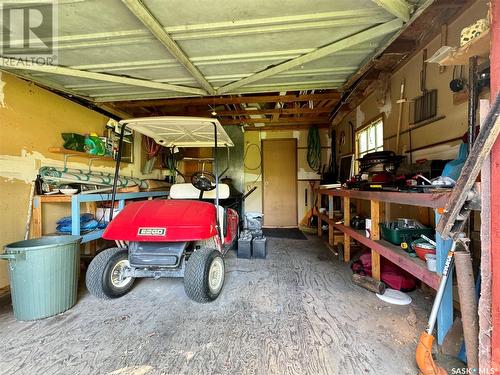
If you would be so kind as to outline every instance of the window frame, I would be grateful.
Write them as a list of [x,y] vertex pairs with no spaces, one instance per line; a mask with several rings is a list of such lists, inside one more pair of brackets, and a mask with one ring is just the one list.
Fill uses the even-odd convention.
[[[384,147],[384,118],[383,114],[382,114],[368,121],[359,128],[355,130],[354,145],[355,143],[355,158],[356,160],[360,158],[366,154],[370,152],[383,151]],[[370,127],[375,127],[375,148],[368,148],[368,136],[366,141],[367,145],[366,144],[367,149],[363,153],[361,156],[359,139],[361,134],[364,133],[368,134]],[[380,140],[378,140],[376,127],[379,123],[382,128],[382,135]],[[355,172],[358,173],[359,169],[358,163],[355,163]],[[381,141],[381,144],[376,142]]]

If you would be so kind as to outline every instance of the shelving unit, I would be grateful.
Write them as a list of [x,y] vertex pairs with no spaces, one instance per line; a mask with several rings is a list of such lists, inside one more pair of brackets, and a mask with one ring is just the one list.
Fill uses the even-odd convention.
[[[72,235],[82,236],[82,243],[84,243],[101,238],[104,230],[94,230],[88,233],[81,235],[80,224],[81,203],[91,203],[111,200],[111,194],[79,194],[71,196],[59,195],[47,195],[35,196],[33,203],[32,220],[33,224],[32,231],[32,237],[35,238],[42,236],[43,231],[42,220],[42,206],[46,203],[71,203]],[[149,192],[119,193],[116,194],[116,200],[118,203],[118,208],[121,209],[125,206],[125,201],[135,199],[151,199],[155,197],[164,197],[168,196],[168,192],[163,191],[159,192]]]
[[[318,235],[322,234],[321,223],[326,222],[329,226],[329,244],[334,247],[333,234],[334,229],[344,232],[344,262],[350,261],[350,244],[351,238],[370,248],[372,252],[372,267],[373,277],[380,280],[380,255],[388,259],[436,290],[439,282],[439,275],[428,270],[425,262],[420,259],[409,257],[407,253],[399,247],[381,239],[379,229],[380,218],[382,210],[381,203],[392,203],[433,208],[444,207],[450,192],[430,193],[412,193],[390,192],[363,191],[339,189],[320,189],[317,194],[329,196],[329,215],[321,214],[318,221]],[[333,215],[333,196],[342,197],[344,201],[344,207],[350,207],[350,199],[369,200],[371,205],[371,218],[372,222],[371,237],[367,238],[364,231],[360,231],[343,224],[336,224]],[[350,223],[350,214],[349,210],[344,209],[344,223]]]
[[491,42],[490,30],[488,29],[479,36],[462,46],[461,47],[451,48],[436,59],[432,61],[437,63],[441,66],[466,65],[470,57],[475,56],[482,58],[488,58],[490,51],[490,40]]
[[322,214],[320,218],[322,222],[326,222],[330,225],[333,224],[334,229],[338,230],[366,246],[375,251],[383,257],[398,265],[400,267],[413,275],[434,289],[437,289],[439,285],[439,275],[434,272],[430,272],[427,268],[425,262],[418,258],[409,257],[407,253],[400,247],[382,239],[376,241],[366,237],[364,230],[357,230],[343,224],[337,224],[326,215]]
[[64,168],[65,172],[68,169],[67,164],[69,158],[73,157],[77,157],[84,158],[88,159],[88,165],[89,173],[91,170],[93,160],[100,160],[113,161],[114,163],[114,158],[108,155],[94,155],[83,152],[71,150],[66,149],[62,147],[49,147],[48,152],[55,153],[64,155]]
[[[412,258],[400,247],[389,242],[381,239],[379,225],[384,209],[383,203],[391,203],[437,209],[445,206],[451,191],[445,191],[429,193],[383,192],[340,189],[318,189],[321,203],[321,196],[328,195],[328,213],[318,215],[318,235],[322,236],[322,223],[328,223],[328,231],[329,245],[334,247],[334,230],[341,231],[344,235],[343,241],[344,247],[344,262],[350,261],[350,252],[351,238],[371,249],[372,259],[372,277],[380,281],[380,256],[387,259],[435,290],[439,287],[440,274],[428,270],[425,262],[418,258]],[[366,237],[365,230],[356,230],[350,227],[350,209],[351,199],[366,200],[370,201],[370,206],[372,227],[370,237]],[[444,299],[438,315],[438,340],[440,344],[453,321],[452,285],[448,283],[445,294],[449,297]],[[343,201],[343,220],[345,224],[336,223],[333,213],[333,197],[340,197]],[[445,258],[448,249],[442,246],[443,241],[438,241],[436,252],[438,258]]]
[[88,153],[66,149],[62,147],[51,147],[47,150],[52,153],[56,153],[60,154],[86,158],[97,159],[103,159],[107,160],[114,161],[114,160],[111,156],[105,155],[104,156],[94,155]]

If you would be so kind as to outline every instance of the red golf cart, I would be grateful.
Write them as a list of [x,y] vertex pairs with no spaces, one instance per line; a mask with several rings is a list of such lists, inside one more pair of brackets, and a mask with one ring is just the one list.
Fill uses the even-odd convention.
[[[134,202],[128,205],[109,223],[103,235],[103,239],[114,240],[117,246],[100,252],[89,265],[86,276],[86,286],[90,293],[101,298],[117,298],[130,291],[136,278],[184,277],[184,291],[193,301],[204,302],[215,300],[221,292],[224,283],[225,271],[224,255],[237,241],[239,222],[238,214],[234,209],[221,207],[218,200],[230,197],[228,185],[218,183],[217,158],[213,158],[213,173],[203,170],[196,172],[191,179],[191,183],[172,184],[169,199]],[[189,117],[152,117],[125,120],[121,121],[120,143],[115,172],[115,182],[118,176],[123,136],[126,128],[146,135],[162,146],[171,148],[178,147],[232,147],[233,143],[217,119]],[[116,182],[113,188],[113,198],[116,192]]]

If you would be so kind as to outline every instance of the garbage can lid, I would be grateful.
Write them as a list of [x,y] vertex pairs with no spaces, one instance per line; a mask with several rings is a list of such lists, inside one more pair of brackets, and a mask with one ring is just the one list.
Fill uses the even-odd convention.
[[20,241],[9,244],[5,246],[6,252],[11,251],[23,251],[38,250],[48,248],[52,248],[67,245],[73,243],[79,243],[82,238],[81,236],[65,235],[59,236],[46,236],[38,238],[27,240]]

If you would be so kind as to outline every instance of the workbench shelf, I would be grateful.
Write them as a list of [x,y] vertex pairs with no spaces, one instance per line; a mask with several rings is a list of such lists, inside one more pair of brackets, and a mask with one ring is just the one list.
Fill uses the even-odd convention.
[[[338,189],[322,189],[318,190],[319,195],[329,195],[329,215],[320,213],[318,223],[318,235],[322,234],[322,221],[329,224],[329,239],[333,239],[333,230],[344,232],[344,261],[350,261],[350,239],[354,239],[372,250],[372,265],[374,278],[380,279],[380,255],[388,259],[436,290],[439,282],[439,275],[427,270],[426,263],[417,258],[412,258],[398,246],[381,239],[379,226],[382,209],[381,203],[392,203],[432,208],[444,207],[451,191],[432,193],[385,192]],[[344,207],[350,207],[350,199],[370,200],[371,204],[371,217],[372,223],[371,238],[366,237],[365,231],[360,231],[343,224],[336,224],[333,215],[333,204],[332,200],[335,195],[344,199]],[[349,210],[344,209],[344,223],[350,223],[350,214]],[[330,246],[335,246],[333,242],[329,241]]]
[[335,223],[335,220],[331,219],[325,214],[320,214],[319,220],[333,226],[333,228],[343,233],[348,235],[353,239],[373,250],[400,267],[434,289],[437,289],[439,285],[439,276],[437,273],[429,271],[425,262],[418,258],[414,258],[407,255],[409,254],[398,246],[393,244],[385,240],[379,240],[375,241],[370,238],[366,237],[366,232],[363,230],[357,230],[343,224]]
[[[436,209],[444,207],[451,194],[451,190],[445,190],[429,193],[365,191],[342,189],[319,189],[317,192],[319,197],[318,202],[322,201],[322,196],[328,196],[328,212],[318,214],[318,236],[323,235],[323,223],[328,223],[328,242],[331,247],[336,246],[334,232],[343,232],[344,262],[350,262],[350,256],[351,238],[371,249],[372,260],[372,277],[380,281],[380,256],[384,257],[435,290],[439,287],[440,274],[428,270],[425,262],[418,258],[411,257],[400,247],[382,239],[380,233],[380,224],[384,209],[384,203],[390,203]],[[366,230],[357,230],[349,226],[350,220],[350,209],[351,199],[370,201],[371,224],[370,237],[366,236]],[[453,321],[452,286],[449,282],[445,290],[446,298],[443,302],[438,315],[438,341],[441,345],[444,337]],[[443,265],[448,250],[446,242],[438,239],[436,253],[438,260],[438,268]],[[334,196],[343,200],[343,224],[334,218],[333,203]]]

